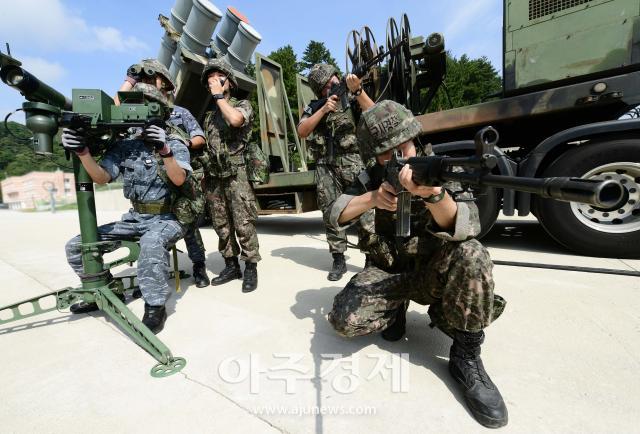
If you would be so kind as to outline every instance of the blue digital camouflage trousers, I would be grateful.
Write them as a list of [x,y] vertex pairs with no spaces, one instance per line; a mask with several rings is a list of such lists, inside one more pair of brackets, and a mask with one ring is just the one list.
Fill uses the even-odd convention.
[[[170,288],[168,284],[170,259],[169,251],[178,240],[184,236],[185,230],[172,214],[163,214],[159,215],[143,214],[131,210],[119,221],[99,226],[98,233],[100,240],[130,240],[139,237],[140,251],[137,267],[137,273],[138,283],[144,299],[146,303],[152,306],[160,306],[165,304],[170,294]],[[68,241],[65,248],[68,263],[79,276],[84,272],[82,261],[81,242],[80,234]]]

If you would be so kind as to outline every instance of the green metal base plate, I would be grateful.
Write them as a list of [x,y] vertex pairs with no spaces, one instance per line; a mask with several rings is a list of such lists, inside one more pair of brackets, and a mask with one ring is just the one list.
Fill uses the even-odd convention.
[[180,357],[176,357],[171,359],[167,364],[158,363],[151,369],[150,374],[152,377],[159,378],[166,377],[174,374],[180,371],[184,368],[186,364],[186,360]]

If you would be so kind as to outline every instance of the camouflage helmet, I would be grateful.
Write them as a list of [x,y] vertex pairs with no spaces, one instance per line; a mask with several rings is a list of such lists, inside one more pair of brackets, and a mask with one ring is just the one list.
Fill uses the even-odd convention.
[[357,132],[358,139],[361,145],[368,154],[372,153],[378,155],[396,147],[401,144],[410,140],[416,137],[420,134],[422,129],[420,123],[407,108],[396,102],[391,100],[385,100],[376,104],[372,107],[362,113]]
[[308,77],[309,84],[312,90],[317,97],[320,97],[322,90],[326,84],[331,78],[334,75],[338,73],[337,69],[333,66],[329,64],[314,64],[310,70]]
[[169,86],[166,90],[170,92],[175,89],[175,84],[167,67],[154,58],[150,58],[148,59],[141,59],[140,65],[145,68],[149,68],[153,69],[156,73],[162,77]]
[[239,87],[238,86],[232,66],[225,60],[220,58],[214,59],[209,59],[207,63],[204,67],[201,76],[201,81],[204,87],[208,89],[208,75],[215,70],[227,75],[226,76],[235,87]]
[[171,108],[173,105],[165,95],[154,85],[139,82],[133,87],[132,91],[138,92],[142,92],[145,98],[151,101],[157,102],[163,105],[163,106]]

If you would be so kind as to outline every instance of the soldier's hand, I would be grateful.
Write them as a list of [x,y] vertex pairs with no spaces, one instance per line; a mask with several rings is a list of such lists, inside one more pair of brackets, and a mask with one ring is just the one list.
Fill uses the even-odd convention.
[[389,183],[385,181],[380,186],[378,189],[372,192],[372,197],[374,205],[377,208],[383,209],[391,211],[395,211],[397,207],[397,199],[395,190]]
[[148,125],[144,131],[145,141],[152,144],[156,150],[161,151],[166,145],[166,134],[165,130],[156,125]]
[[65,150],[79,154],[83,154],[86,148],[84,133],[80,130],[76,130],[68,128],[64,128],[63,133],[61,139],[61,144]]
[[437,195],[441,193],[442,187],[424,186],[416,184],[412,179],[412,175],[413,173],[411,167],[407,163],[401,170],[399,174],[399,180],[402,186],[414,196],[419,196],[425,198],[433,195]]
[[229,80],[225,79],[223,84],[222,81],[219,77],[209,77],[208,79],[208,83],[210,92],[212,95],[217,94],[224,94],[225,88],[228,88],[228,81]]
[[326,114],[337,111],[337,108],[338,96],[334,95],[331,95],[323,106],[322,111]]
[[345,79],[348,88],[351,93],[354,93],[361,89],[361,79],[356,76],[357,75],[352,74],[348,74]]

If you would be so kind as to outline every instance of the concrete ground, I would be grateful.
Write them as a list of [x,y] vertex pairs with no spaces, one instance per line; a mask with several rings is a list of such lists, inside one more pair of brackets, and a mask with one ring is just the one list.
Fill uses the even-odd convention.
[[[101,314],[77,315],[57,311],[0,326],[0,346],[3,360],[0,375],[0,432],[96,432],[250,432],[333,433],[410,432],[454,433],[487,431],[473,420],[447,368],[450,339],[437,330],[429,329],[426,308],[411,303],[406,338],[391,344],[374,335],[350,340],[337,336],[326,320],[334,296],[365,261],[359,251],[348,250],[348,273],[339,283],[325,280],[331,260],[326,247],[320,216],[317,212],[304,215],[260,217],[258,227],[263,260],[259,265],[259,289],[252,294],[242,294],[240,280],[218,287],[195,288],[190,278],[182,282],[182,292],[173,294],[169,304],[170,317],[159,337],[175,354],[189,361],[181,373],[159,380],[148,375],[155,361]],[[495,266],[496,291],[509,301],[504,315],[488,328],[483,353],[484,364],[505,398],[509,411],[509,423],[502,433],[640,432],[640,279],[623,276]],[[1,211],[0,271],[5,282],[0,289],[0,306],[79,283],[65,261],[63,244],[79,230],[74,210],[53,214]],[[640,270],[640,261],[576,257],[559,248],[534,221],[502,219],[485,240],[493,259]],[[209,275],[216,275],[223,267],[213,229],[203,229]],[[119,218],[120,211],[100,211],[100,224]],[[133,300],[127,304],[139,317],[143,310],[143,300]],[[191,272],[190,260],[181,253],[180,266]]]

